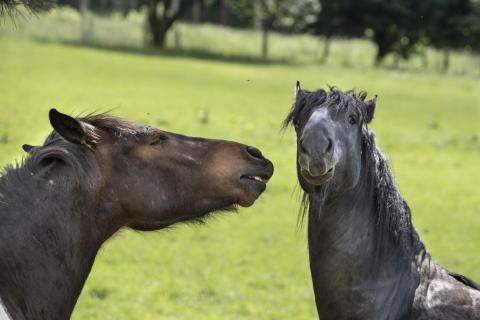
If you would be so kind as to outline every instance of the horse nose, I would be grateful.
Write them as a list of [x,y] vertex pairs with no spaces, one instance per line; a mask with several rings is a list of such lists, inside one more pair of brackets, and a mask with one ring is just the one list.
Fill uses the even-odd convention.
[[256,159],[261,160],[265,160],[265,158],[259,149],[252,146],[247,146],[246,149],[245,149],[249,156],[250,156]]
[[331,154],[333,150],[333,141],[330,137],[328,133],[323,131],[321,132],[308,133],[301,138],[298,143],[300,153],[303,154],[313,156],[313,155],[322,156],[326,156]]

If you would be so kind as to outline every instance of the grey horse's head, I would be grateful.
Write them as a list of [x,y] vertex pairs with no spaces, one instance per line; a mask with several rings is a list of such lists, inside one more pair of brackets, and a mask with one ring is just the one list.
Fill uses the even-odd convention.
[[297,166],[298,176],[301,186],[306,192],[310,192],[315,186],[320,186],[332,182],[338,188],[351,188],[357,184],[360,176],[361,166],[362,131],[365,125],[373,119],[376,102],[376,97],[366,102],[366,92],[356,93],[352,91],[343,92],[336,88],[330,88],[330,92],[322,89],[314,91],[308,91],[302,90],[298,81],[295,90],[296,95],[294,104],[284,123],[286,125],[292,124],[295,128],[297,137]]

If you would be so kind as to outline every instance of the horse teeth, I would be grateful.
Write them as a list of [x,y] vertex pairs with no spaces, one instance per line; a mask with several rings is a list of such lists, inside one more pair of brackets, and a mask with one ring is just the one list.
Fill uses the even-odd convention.
[[265,179],[259,176],[247,176],[249,179],[259,181],[264,183],[268,180],[266,179]]

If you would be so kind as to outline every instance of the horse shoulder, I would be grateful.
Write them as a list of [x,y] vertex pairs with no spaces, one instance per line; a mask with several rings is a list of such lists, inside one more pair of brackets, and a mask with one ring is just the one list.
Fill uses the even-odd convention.
[[476,289],[474,282],[462,276],[454,276],[436,264],[436,271],[432,273],[433,277],[427,277],[421,280],[416,292],[414,307],[416,318],[420,320],[427,319],[447,320],[448,319],[465,319],[480,320],[480,291]]

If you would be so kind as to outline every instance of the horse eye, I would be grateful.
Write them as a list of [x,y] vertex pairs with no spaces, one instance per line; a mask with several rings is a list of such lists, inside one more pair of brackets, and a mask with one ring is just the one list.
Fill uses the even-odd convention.
[[159,134],[154,138],[155,139],[151,141],[150,144],[151,145],[153,146],[162,144],[166,139],[167,141],[167,136],[163,134]]
[[356,119],[353,115],[349,115],[348,120],[351,125],[353,125],[357,123]]

